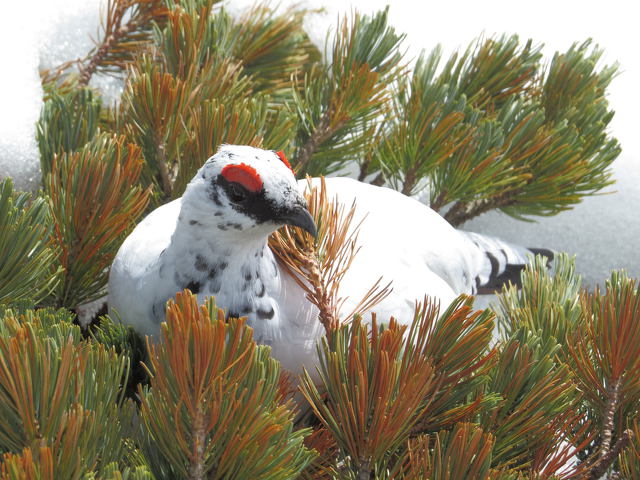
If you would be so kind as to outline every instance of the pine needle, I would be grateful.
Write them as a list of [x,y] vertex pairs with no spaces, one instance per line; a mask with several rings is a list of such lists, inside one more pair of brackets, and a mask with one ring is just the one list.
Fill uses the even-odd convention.
[[353,310],[346,315],[342,314],[341,309],[347,299],[339,296],[340,283],[358,252],[357,244],[359,224],[351,226],[356,209],[355,203],[348,210],[335,199],[328,199],[325,179],[321,178],[320,188],[312,187],[310,178],[308,182],[308,189],[306,194],[309,210],[317,226],[318,236],[316,240],[305,232],[285,226],[270,237],[269,245],[285,269],[305,292],[307,297],[319,310],[319,319],[329,334],[345,321],[351,320],[355,315],[362,315],[373,308],[391,293],[391,282],[382,288],[380,277],[357,303]]

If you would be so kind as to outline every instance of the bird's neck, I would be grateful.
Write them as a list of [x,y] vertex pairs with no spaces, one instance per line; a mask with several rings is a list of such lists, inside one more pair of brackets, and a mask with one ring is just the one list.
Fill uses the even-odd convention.
[[[178,289],[189,288],[192,292],[197,293],[200,301],[210,296],[214,296],[218,306],[224,309],[232,316],[248,316],[250,325],[255,329],[256,340],[268,342],[278,329],[279,313],[274,297],[278,295],[280,288],[280,275],[279,268],[267,243],[267,236],[260,237],[216,229],[195,223],[181,214],[170,245],[163,257],[171,260],[174,274],[174,281]],[[258,338],[261,334],[266,338]]]

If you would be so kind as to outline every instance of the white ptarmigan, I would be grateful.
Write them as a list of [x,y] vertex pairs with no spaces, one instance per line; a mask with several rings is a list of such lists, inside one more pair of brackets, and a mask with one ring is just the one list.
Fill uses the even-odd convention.
[[[200,169],[188,185],[182,197],[154,210],[138,225],[121,246],[111,268],[109,280],[109,309],[141,334],[158,335],[163,319],[166,301],[186,287],[197,294],[200,302],[213,295],[217,304],[234,316],[247,315],[257,341],[271,346],[273,354],[289,371],[298,372],[301,365],[312,366],[315,358],[315,345],[323,330],[317,318],[317,310],[305,297],[299,286],[279,266],[267,244],[268,236],[284,224],[300,227],[314,234],[315,228],[302,193],[307,181],[297,182],[284,154],[246,146],[223,145]],[[356,213],[352,225],[357,225],[364,216],[359,235],[360,250],[341,284],[340,296],[349,298],[342,307],[347,313],[381,275],[385,283],[392,281],[393,292],[375,307],[380,320],[394,316],[401,321],[412,320],[415,302],[427,295],[438,298],[444,308],[460,293],[474,294],[480,288],[495,288],[508,279],[515,279],[530,254],[539,251],[510,245],[493,238],[456,230],[437,213],[419,202],[391,189],[374,186],[346,178],[327,178],[328,195],[349,207],[356,201]]]

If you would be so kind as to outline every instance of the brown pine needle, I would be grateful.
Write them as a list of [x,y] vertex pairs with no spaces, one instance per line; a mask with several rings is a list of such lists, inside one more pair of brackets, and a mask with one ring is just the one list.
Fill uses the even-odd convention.
[[357,246],[358,231],[362,221],[350,230],[356,208],[355,202],[348,211],[335,198],[330,200],[327,196],[325,180],[322,176],[320,188],[312,187],[308,178],[309,189],[306,194],[309,210],[317,226],[318,238],[314,240],[309,234],[298,229],[284,227],[270,236],[269,245],[285,269],[305,292],[307,297],[319,310],[319,318],[328,334],[356,314],[362,315],[376,306],[391,292],[391,282],[384,287],[380,286],[381,276],[364,295],[349,314],[341,318],[340,311],[348,297],[339,297],[340,284],[359,250]]

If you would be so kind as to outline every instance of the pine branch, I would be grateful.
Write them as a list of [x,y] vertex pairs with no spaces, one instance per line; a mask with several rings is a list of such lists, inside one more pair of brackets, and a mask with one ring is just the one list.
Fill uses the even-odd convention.
[[177,294],[175,302],[171,301],[167,304],[166,322],[162,326],[163,341],[156,344],[149,343],[149,372],[151,376],[149,389],[140,388],[142,429],[139,443],[150,468],[159,478],[224,479],[270,478],[281,479],[295,478],[310,462],[313,456],[302,444],[306,430],[292,431],[293,416],[291,403],[279,403],[279,364],[269,356],[269,348],[257,346],[252,337],[252,330],[245,326],[244,319],[227,319],[223,310],[217,308],[212,298],[200,307],[195,295],[186,291]]
[[[514,192],[505,192],[505,193],[494,196],[489,199],[485,199],[469,202],[457,202],[444,214],[444,218],[453,226],[458,227],[462,225],[469,220],[492,210],[508,207],[515,203]],[[437,206],[443,205],[442,199],[439,199]]]
[[194,457],[191,462],[189,476],[189,480],[205,480],[205,459],[206,432],[205,419],[205,413],[200,405],[197,405],[193,420],[193,430],[192,449]]
[[46,198],[39,196],[33,198],[26,193],[14,194],[11,178],[0,181],[0,304],[10,304],[26,298],[38,303],[55,288],[60,279],[61,270],[57,265],[58,249],[49,241],[52,230],[52,221]]
[[387,23],[388,12],[384,11],[370,17],[355,14],[351,20],[344,19],[340,24],[327,49],[331,48],[332,65],[317,64],[306,75],[303,82],[297,81],[293,87],[293,101],[289,107],[298,119],[299,127],[297,142],[298,147],[292,161],[300,174],[327,174],[338,169],[348,161],[359,157],[370,130],[361,130],[362,125],[379,118],[389,107],[388,87],[397,77],[402,70],[399,46],[402,39]]
[[55,158],[46,182],[54,224],[54,240],[61,253],[60,263],[64,269],[63,281],[55,294],[55,303],[73,308],[102,294],[107,281],[108,269],[122,240],[137,219],[143,212],[148,202],[150,190],[143,191],[137,184],[142,167],[142,161],[139,148],[131,144],[125,145],[123,137],[112,137],[102,134],[78,152],[64,154]]
[[490,346],[493,328],[493,314],[489,311],[473,311],[471,297],[459,296],[443,313],[438,312],[433,318],[426,310],[433,307],[426,300],[417,307],[421,315],[430,319],[428,339],[424,351],[436,369],[436,377],[440,386],[430,400],[429,408],[411,430],[413,436],[428,432],[433,432],[450,427],[456,423],[474,418],[480,410],[487,408],[492,401],[481,393],[486,382],[487,373],[493,368],[497,360],[498,351]]
[[628,429],[623,432],[621,437],[616,442],[613,448],[604,452],[590,473],[590,480],[598,480],[604,475],[614,462],[627,447],[633,437],[633,430]]
[[[79,84],[82,86],[87,86],[92,76],[99,66],[104,60],[110,49],[120,41],[124,37],[134,30],[136,26],[135,22],[129,22],[123,26],[119,26],[122,20],[127,7],[126,3],[121,3],[116,0],[113,3],[109,2],[107,8],[108,12],[107,26],[104,37],[100,45],[94,53],[88,57],[88,63],[85,65],[79,64],[80,75]],[[110,14],[113,10],[113,16]]]
[[[497,208],[505,210],[516,203],[530,185],[538,186],[537,192],[546,192],[535,183],[543,183],[544,175],[536,177],[531,171],[537,163],[552,162],[559,166],[567,149],[554,151],[550,144],[551,135],[543,129],[544,117],[534,104],[527,104],[520,101],[508,101],[494,118],[480,119],[468,126],[471,138],[434,172],[432,198],[439,196],[446,192],[445,198],[439,198],[440,204],[454,203],[444,216],[455,226],[484,212]],[[551,172],[545,171],[548,179],[556,179]],[[545,157],[550,152],[554,152],[553,156]],[[554,157],[561,157],[560,161]]]
[[[603,294],[599,289],[590,294],[585,292],[580,297],[581,316],[579,320],[581,329],[567,336],[566,361],[571,368],[573,376],[582,393],[585,410],[601,421],[599,442],[594,445],[596,462],[591,478],[596,478],[596,474],[606,471],[630,441],[633,432],[624,430],[635,414],[637,403],[640,399],[640,360],[638,322],[640,318],[640,295],[636,282],[620,272],[613,272]],[[615,444],[611,445],[613,437],[618,439]]]
[[235,37],[232,48],[233,55],[242,62],[245,74],[251,77],[255,91],[268,91],[274,95],[274,100],[278,100],[282,97],[288,98],[292,82],[292,77],[300,79],[309,71],[312,65],[320,60],[320,53],[311,41],[302,27],[307,11],[294,8],[288,9],[286,13],[277,15],[266,5],[256,5],[242,14],[235,25]]
[[[623,272],[613,272],[603,295],[598,288],[594,294],[582,293],[581,298],[581,319],[586,335],[577,333],[569,337],[567,344],[574,374],[579,381],[588,401],[601,412],[603,420],[603,435],[610,422],[610,408],[620,409],[639,400],[638,393],[640,378],[636,377],[640,369],[640,344],[640,331],[636,328],[640,317],[640,294],[637,289],[637,282],[628,278]],[[611,332],[621,332],[616,335]],[[622,382],[616,387],[617,382]]]
[[428,333],[428,322],[433,321],[434,309],[430,308],[426,317],[423,311],[417,311],[408,332],[392,318],[387,328],[379,328],[374,313],[370,330],[357,316],[352,322],[339,327],[322,340],[322,345],[318,346],[319,363],[318,372],[322,385],[326,391],[326,398],[320,392],[306,370],[302,379],[302,392],[323,424],[331,433],[341,450],[341,460],[356,478],[367,478],[372,473],[378,475],[387,469],[385,458],[406,440],[414,423],[427,406],[429,393],[438,388],[434,369],[427,356],[423,353]]
[[42,176],[44,180],[50,172],[54,156],[77,151],[81,149],[100,132],[100,117],[103,112],[102,103],[96,96],[93,91],[87,88],[78,88],[65,93],[55,91],[51,93],[45,102],[36,126],[36,136],[40,153],[40,161]]
[[410,440],[408,448],[408,463],[402,468],[405,480],[436,479],[459,480],[488,480],[492,477],[490,472],[493,445],[495,440],[491,433],[486,433],[479,427],[470,423],[457,423],[451,431],[442,431],[433,435],[426,435]]
[[189,106],[189,87],[185,82],[167,73],[149,57],[143,56],[131,70],[123,95],[118,115],[118,130],[125,134],[130,142],[138,145],[142,148],[144,160],[141,176],[143,185],[152,185],[157,184],[166,196],[171,190],[169,171],[173,168],[174,154],[179,148],[184,133],[182,123]]
[[559,123],[564,118],[569,118],[578,125],[580,129],[589,128],[590,125],[602,130],[611,119],[612,115],[601,117],[604,123],[596,126],[593,118],[589,120],[586,113],[590,110],[606,110],[607,104],[605,95],[606,89],[617,74],[619,65],[605,66],[598,72],[596,68],[603,54],[603,50],[596,46],[592,46],[592,41],[588,40],[580,44],[574,43],[565,54],[556,52],[544,77],[540,79],[539,86],[547,120],[550,123]]
[[604,412],[602,429],[601,446],[600,457],[602,458],[609,453],[611,444],[612,436],[614,429],[614,417],[619,405],[619,392],[621,384],[621,379],[617,378],[607,387],[606,408]]
[[467,101],[456,90],[447,85],[441,85],[434,79],[441,52],[437,48],[430,56],[418,58],[411,80],[400,80],[393,97],[393,108],[381,127],[384,132],[382,140],[374,151],[376,163],[392,186],[406,195],[412,195],[419,183],[431,176],[436,169],[472,140],[472,130],[462,124]]
[[333,128],[330,128],[330,116],[329,112],[325,112],[320,119],[317,125],[307,140],[300,149],[295,161],[296,170],[303,172],[307,171],[307,169],[312,157],[320,145],[325,141],[330,138],[332,134],[343,125],[338,125]]
[[241,63],[233,58],[234,27],[232,19],[223,8],[214,14],[212,10],[216,0],[188,0],[174,6],[169,12],[167,26],[163,29],[156,27],[154,36],[157,53],[167,72],[174,76],[183,80],[197,76],[203,70],[209,69],[224,60],[231,61],[236,64]]
[[[161,22],[166,18],[168,11],[162,0],[107,0],[106,14],[102,24],[103,31],[101,40],[94,50],[83,60],[78,62],[78,67],[80,72],[79,85],[86,86],[95,72],[100,68],[107,69],[115,67],[122,69],[126,63],[130,62],[133,54],[148,42],[149,32],[154,22]],[[123,24],[124,17],[128,17],[127,21]]]
[[493,455],[493,465],[524,470],[529,468],[531,460],[537,450],[546,446],[556,438],[556,432],[548,429],[549,424],[556,422],[568,412],[571,417],[576,416],[578,392],[572,383],[568,368],[555,360],[560,348],[554,338],[544,339],[525,328],[519,328],[501,347],[500,357],[494,369],[490,372],[491,381],[488,386],[488,391],[498,393],[501,398],[496,407],[481,413],[481,424],[485,430],[490,431],[496,438]]
[[[517,36],[476,41],[459,59],[456,53],[445,65],[440,74],[436,74],[440,54],[438,48],[418,62],[409,88],[401,86],[396,97],[395,113],[387,122],[385,141],[378,151],[380,167],[394,188],[409,193],[424,180],[430,183],[431,205],[439,210],[449,206],[446,217],[455,227],[474,217],[495,209],[524,220],[533,215],[552,215],[570,208],[585,195],[597,192],[611,183],[609,166],[620,152],[617,142],[608,136],[606,130],[613,114],[608,108],[604,93],[615,73],[615,66],[596,71],[595,65],[601,53],[598,49],[590,52],[589,42],[573,47],[565,54],[555,56],[547,74],[537,74],[541,50],[530,41],[520,48]],[[456,127],[445,130],[432,152],[420,143],[433,137],[431,129],[448,117],[436,109],[465,116]]]
[[[87,474],[98,475],[109,462],[120,460],[122,453],[122,440],[134,412],[123,404],[120,382],[126,371],[126,360],[100,344],[89,344],[83,341],[79,328],[71,323],[69,312],[45,310],[31,310],[19,315],[11,311],[4,311],[0,332],[0,451],[23,455],[4,459],[16,468],[41,469],[54,475],[50,478],[79,478]],[[37,452],[32,462],[29,456]]]
[[[208,17],[203,19],[204,12],[197,10],[189,14],[179,10],[171,14],[170,21],[173,28],[164,30],[162,61],[143,55],[131,69],[118,114],[119,130],[143,149],[145,162],[142,174],[143,184],[157,184],[163,192],[161,200],[179,196],[202,163],[211,156],[222,141],[260,144],[260,135],[267,127],[266,98],[259,96],[250,103],[251,91],[248,78],[242,76],[241,65],[233,60],[219,57],[213,52],[201,47],[206,30],[193,30],[193,23],[207,25]],[[283,138],[282,129],[289,126],[285,123],[272,129],[274,138]],[[175,59],[174,48],[181,54]],[[255,121],[253,131],[248,127]]]
[[530,39],[522,47],[517,35],[508,36],[504,35],[497,38],[480,38],[470,44],[466,51],[459,58],[457,53],[453,54],[445,67],[441,80],[445,84],[457,84],[460,93],[465,95],[474,106],[485,109],[499,109],[506,100],[518,96],[527,96],[532,87],[541,57],[541,45],[534,45]]

